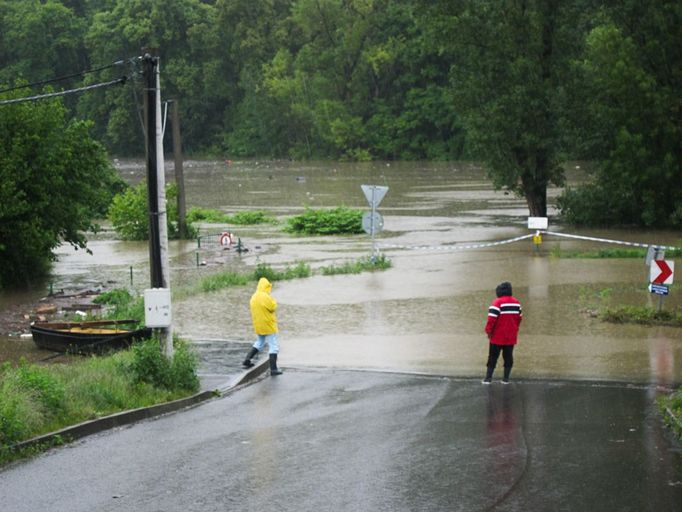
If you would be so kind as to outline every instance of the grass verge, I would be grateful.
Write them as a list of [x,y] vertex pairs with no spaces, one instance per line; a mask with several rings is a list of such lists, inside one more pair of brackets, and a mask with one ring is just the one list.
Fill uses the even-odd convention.
[[100,357],[90,357],[70,364],[42,366],[21,361],[16,367],[7,362],[0,367],[0,465],[36,453],[36,447],[24,452],[13,448],[16,443],[70,426],[119,412],[167,402],[192,395],[199,390],[199,380],[196,374],[198,359],[187,344],[180,340],[175,339],[175,354],[171,360],[161,354],[157,338],[135,344],[131,349]]
[[678,439],[682,440],[682,387],[668,396],[662,396],[657,401],[660,410],[664,418],[666,425],[671,429]]

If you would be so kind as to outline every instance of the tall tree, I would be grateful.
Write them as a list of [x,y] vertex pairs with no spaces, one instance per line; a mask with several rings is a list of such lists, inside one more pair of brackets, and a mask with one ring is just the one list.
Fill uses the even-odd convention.
[[472,155],[483,160],[495,186],[509,190],[525,198],[532,216],[547,216],[547,188],[549,184],[562,185],[564,177],[560,166],[562,138],[559,129],[565,109],[565,85],[570,82],[570,61],[580,53],[580,12],[576,1],[544,0],[459,0],[438,2],[429,13],[437,27],[440,39],[436,42],[452,55],[452,87],[456,106],[464,118],[468,144]]
[[581,80],[580,96],[587,99],[581,111],[582,130],[577,130],[584,154],[599,161],[593,183],[566,191],[558,201],[566,220],[580,224],[626,224],[682,227],[682,181],[679,176],[682,163],[682,65],[682,4],[676,1],[660,0],[612,1],[604,2],[599,24],[588,35],[585,56],[574,69]]
[[109,162],[104,148],[89,136],[90,123],[68,120],[64,106],[57,100],[43,100],[39,102],[0,106],[0,286],[23,285],[43,277],[48,270],[53,257],[52,250],[64,240],[77,247],[86,248],[86,242],[83,231],[93,228],[93,217],[102,218],[119,180]]

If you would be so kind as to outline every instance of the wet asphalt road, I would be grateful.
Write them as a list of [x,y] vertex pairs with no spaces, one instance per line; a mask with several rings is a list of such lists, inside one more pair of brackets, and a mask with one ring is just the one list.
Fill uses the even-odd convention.
[[509,385],[482,386],[479,381],[371,372],[289,369],[282,377],[268,378],[192,409],[96,435],[0,471],[0,500],[2,512],[41,511],[379,511],[562,511],[674,511],[682,502],[682,454],[665,431],[654,408],[655,388],[608,383],[519,381]]

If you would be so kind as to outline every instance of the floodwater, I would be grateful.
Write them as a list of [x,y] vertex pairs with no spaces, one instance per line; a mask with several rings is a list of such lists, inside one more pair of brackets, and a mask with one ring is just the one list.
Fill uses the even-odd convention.
[[[481,168],[468,163],[321,163],[188,161],[184,167],[188,206],[218,208],[230,214],[243,210],[267,210],[280,220],[309,208],[345,206],[370,210],[360,186],[366,184],[390,187],[378,210],[384,218],[384,228],[375,241],[394,266],[386,271],[353,275],[321,276],[319,267],[340,264],[371,254],[370,236],[299,237],[282,233],[282,225],[241,226],[203,225],[200,233],[208,236],[199,250],[195,241],[169,243],[174,330],[197,343],[205,355],[206,371],[220,373],[226,354],[240,354],[252,336],[247,302],[254,287],[235,287],[207,294],[192,291],[201,277],[225,270],[244,271],[264,262],[278,269],[304,260],[313,268],[313,277],[274,283],[273,294],[278,301],[282,365],[355,368],[455,376],[480,376],[484,370],[488,341],[482,331],[496,284],[508,279],[525,309],[512,377],[619,381],[655,384],[668,387],[682,382],[682,329],[605,323],[589,314],[601,306],[657,304],[658,298],[647,293],[648,270],[643,259],[571,259],[552,256],[553,249],[604,249],[599,243],[546,236],[538,251],[528,239],[509,244],[470,249],[463,246],[506,240],[528,234],[526,203],[513,196],[493,191]],[[54,289],[131,286],[141,292],[149,283],[147,243],[117,242],[106,229],[88,243],[93,255],[66,246],[59,249],[52,282]],[[551,223],[550,230],[625,241],[682,246],[680,232],[629,230],[573,230]],[[250,251],[243,254],[218,249],[217,232],[232,230]],[[146,173],[140,161],[116,161],[119,172],[129,183],[137,183]],[[682,299],[674,287],[663,303],[664,308],[680,307]],[[580,178],[571,165],[570,180]],[[561,191],[550,189],[550,202]],[[11,303],[13,297],[4,297],[0,305]],[[0,359],[8,357],[0,343]],[[172,163],[166,181],[173,180]]]

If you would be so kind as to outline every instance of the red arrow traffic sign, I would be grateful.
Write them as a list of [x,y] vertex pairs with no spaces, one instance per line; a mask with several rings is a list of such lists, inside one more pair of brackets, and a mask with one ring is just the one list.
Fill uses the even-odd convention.
[[656,284],[672,284],[672,280],[674,268],[674,263],[663,260],[653,260],[651,266],[650,275],[651,283]]

